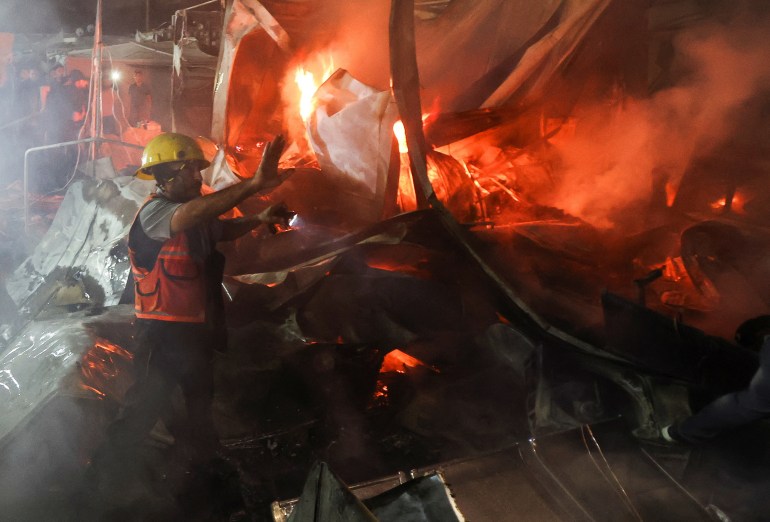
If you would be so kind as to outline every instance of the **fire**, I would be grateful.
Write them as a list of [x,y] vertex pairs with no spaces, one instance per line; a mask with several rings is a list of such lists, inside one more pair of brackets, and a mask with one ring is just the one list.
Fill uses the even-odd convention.
[[[733,196],[730,205],[730,209],[731,211],[742,215],[745,211],[744,207],[745,203],[745,199],[741,193],[737,192]],[[720,211],[726,207],[727,201],[726,197],[723,197],[711,203],[710,205],[712,209]]]
[[[399,146],[399,153],[403,154],[408,153],[408,148],[406,140],[406,135],[404,126],[401,120],[397,120],[393,125],[393,132],[398,142]],[[423,125],[429,117],[430,117],[431,113],[423,113],[422,116]]]
[[321,76],[321,80],[317,83],[314,74],[303,66],[299,66],[295,71],[294,80],[300,92],[300,96],[298,104],[299,114],[303,122],[307,123],[315,108],[314,96],[319,86],[329,78],[335,70],[333,58],[329,57],[328,63],[325,67]]
[[302,67],[298,67],[295,73],[295,81],[300,91],[299,110],[300,116],[306,123],[313,111],[313,96],[317,88],[313,74]]
[[397,120],[393,126],[393,131],[396,138],[398,142],[399,148],[399,153],[403,154],[408,153],[408,147],[406,142],[406,138],[405,129],[403,124],[401,120]]
[[672,207],[675,201],[678,191],[678,186],[668,181],[665,185],[666,198],[668,207]]
[[684,263],[681,257],[668,257],[663,267],[663,277],[668,280],[676,282],[682,281],[684,279],[689,279]]
[[400,350],[396,349],[388,353],[384,358],[379,373],[395,372],[400,373],[405,373],[407,368],[414,368],[420,366],[428,368],[437,373],[440,373],[437,369],[428,365],[416,358],[411,356]]

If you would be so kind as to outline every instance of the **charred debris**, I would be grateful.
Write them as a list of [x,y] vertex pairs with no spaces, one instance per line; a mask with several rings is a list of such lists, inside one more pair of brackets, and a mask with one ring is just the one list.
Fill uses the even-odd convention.
[[[698,448],[660,446],[659,429],[723,393],[743,387],[758,366],[757,354],[733,343],[733,331],[743,320],[768,312],[767,143],[767,50],[755,40],[767,32],[767,12],[751,3],[574,1],[377,2],[358,13],[339,3],[232,0],[201,13],[178,11],[170,45],[180,61],[157,66],[171,76],[168,124],[182,132],[207,134],[213,166],[205,182],[216,190],[256,167],[265,141],[281,130],[294,140],[282,162],[297,171],[270,199],[287,202],[300,218],[291,229],[244,238],[230,248],[224,286],[229,326],[228,350],[216,356],[215,418],[220,438],[239,469],[247,519],[263,520],[349,520],[760,520],[767,511],[767,424],[758,423]],[[37,195],[17,181],[1,196],[30,206],[30,220],[19,221],[20,208],[6,205],[2,225],[5,246],[0,377],[0,506],[14,520],[72,520],[71,496],[132,380],[133,342],[125,233],[152,183],[116,173],[137,163],[137,149],[147,128],[98,147],[87,147],[64,192]],[[154,430],[143,461],[126,473],[134,486],[95,515],[143,519],[225,519],[228,485],[196,482],[184,449],[173,436],[179,405]],[[195,28],[205,27],[217,69],[191,58]],[[254,200],[243,211],[268,204]]]

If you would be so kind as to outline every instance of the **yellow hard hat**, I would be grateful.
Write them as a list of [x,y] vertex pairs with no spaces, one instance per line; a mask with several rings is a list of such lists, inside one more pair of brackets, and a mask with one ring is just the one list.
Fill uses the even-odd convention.
[[198,161],[200,169],[208,167],[210,163],[205,157],[196,140],[183,134],[173,133],[163,133],[153,138],[146,146],[142,155],[142,164],[135,174],[140,178],[148,180],[155,179],[149,168],[157,165],[180,161]]

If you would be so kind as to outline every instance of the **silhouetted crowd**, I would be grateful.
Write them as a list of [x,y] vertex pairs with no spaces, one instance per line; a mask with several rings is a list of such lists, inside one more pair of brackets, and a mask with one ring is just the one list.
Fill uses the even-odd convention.
[[[22,178],[24,166],[24,152],[31,147],[74,141],[82,136],[81,131],[86,119],[89,94],[89,81],[81,71],[75,70],[67,74],[63,65],[53,61],[47,67],[46,73],[37,63],[14,63],[7,68],[5,80],[0,88],[0,144],[3,154],[3,182],[11,182]],[[30,156],[30,169],[45,171],[45,176],[35,176],[32,190],[49,191],[63,186],[71,175],[77,160],[77,147],[69,146]]]

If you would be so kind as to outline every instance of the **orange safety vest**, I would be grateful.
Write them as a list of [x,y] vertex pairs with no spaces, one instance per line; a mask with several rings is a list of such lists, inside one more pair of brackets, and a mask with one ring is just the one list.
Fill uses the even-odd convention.
[[[203,323],[206,319],[206,284],[204,263],[194,259],[190,251],[187,233],[182,232],[165,241],[162,245],[153,267],[149,269],[139,266],[136,261],[136,253],[129,242],[129,258],[134,279],[135,293],[135,312],[137,318],[177,322]],[[138,212],[132,227],[140,227]]]

